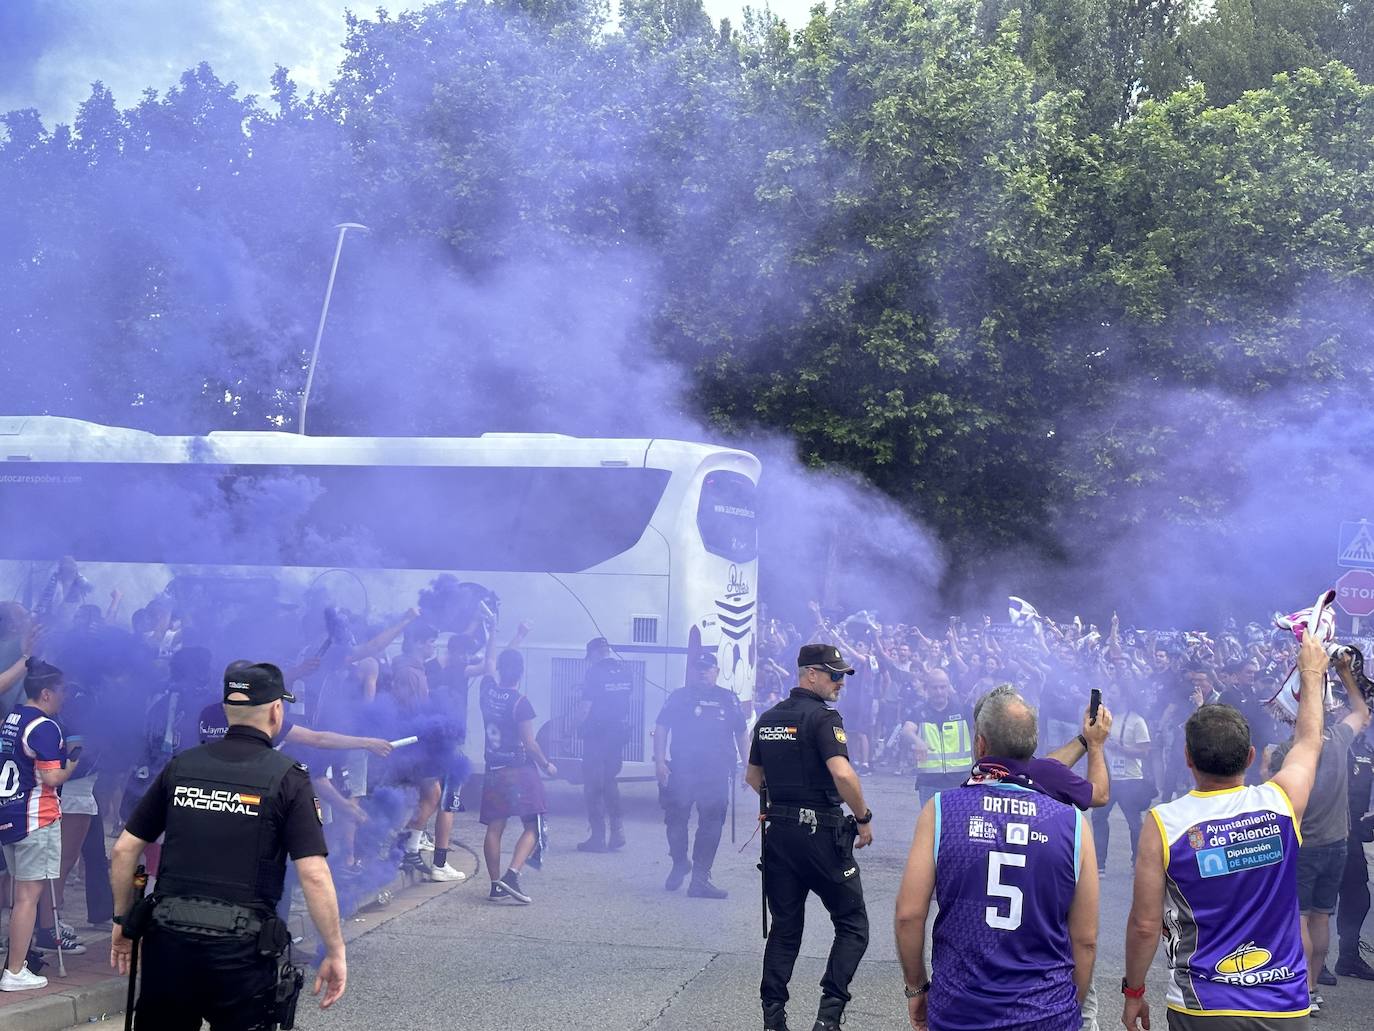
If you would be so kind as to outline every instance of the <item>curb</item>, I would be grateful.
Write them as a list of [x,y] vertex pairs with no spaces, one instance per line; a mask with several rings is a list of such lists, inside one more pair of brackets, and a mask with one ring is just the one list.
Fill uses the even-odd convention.
[[[77,1025],[100,1023],[123,1015],[127,998],[128,983],[126,978],[112,977],[97,983],[11,1004],[0,1008],[0,1025],[7,1031],[64,1031]],[[369,907],[343,919],[343,934],[347,944],[450,890],[472,884],[479,869],[473,861],[463,864],[469,879],[461,882],[424,882],[407,888],[401,877],[387,886],[394,894],[393,902],[385,907]],[[459,856],[469,851],[455,842],[454,849]]]

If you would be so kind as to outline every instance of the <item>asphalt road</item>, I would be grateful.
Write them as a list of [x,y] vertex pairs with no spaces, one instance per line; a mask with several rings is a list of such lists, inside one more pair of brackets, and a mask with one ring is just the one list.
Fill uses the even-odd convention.
[[[528,871],[521,881],[534,898],[532,906],[489,902],[484,874],[368,934],[349,947],[350,991],[336,1009],[322,1014],[303,999],[296,1026],[311,1031],[454,1028],[536,1031],[684,1031],[761,1028],[757,991],[762,946],[755,841],[746,844],[754,828],[752,791],[738,795],[738,843],[730,846],[728,825],[715,870],[715,882],[731,892],[728,901],[702,900],[662,890],[669,864],[653,787],[629,785],[629,847],[619,854],[587,855],[572,848],[585,835],[578,788],[550,785],[552,854],[542,872]],[[907,1026],[891,929],[894,896],[917,814],[915,795],[906,779],[879,773],[864,782],[875,817],[875,845],[859,854],[872,928],[871,946],[857,976],[845,1031],[896,1031]],[[1097,985],[1103,1001],[1102,1028],[1119,1027],[1124,925],[1129,904],[1128,843],[1124,824],[1116,814],[1102,904]],[[831,931],[822,906],[812,900],[804,946],[794,977],[789,1017],[793,1028],[810,1029]],[[1374,984],[1343,978],[1337,987],[1324,989],[1328,1005],[1319,1025],[1333,1029],[1368,1029],[1374,1009]],[[480,851],[480,828],[472,814],[460,814],[457,837]],[[1164,1026],[1159,962],[1149,982],[1157,1029]]]

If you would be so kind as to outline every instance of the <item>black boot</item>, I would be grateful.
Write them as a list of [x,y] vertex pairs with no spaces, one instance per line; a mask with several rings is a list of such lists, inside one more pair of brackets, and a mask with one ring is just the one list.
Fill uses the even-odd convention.
[[842,1000],[833,997],[823,996],[820,1003],[817,1016],[812,1031],[840,1031],[843,1014],[846,1003]]
[[724,899],[728,897],[728,892],[715,886],[709,878],[709,869],[704,872],[694,873],[687,894],[691,897],[717,899]]
[[685,859],[674,859],[672,869],[665,881],[665,889],[670,892],[679,889],[692,870],[692,864]]
[[1339,957],[1335,969],[1335,973],[1340,976],[1346,976],[1366,980],[1374,980],[1374,969],[1357,953],[1350,953],[1342,952]]
[[764,1015],[764,1031],[790,1031],[787,1024],[785,1009],[785,1003],[775,1005],[764,1005],[763,1009]]
[[588,839],[576,845],[577,850],[584,852],[601,853],[607,851],[605,836],[605,824],[603,819],[591,819],[589,823],[589,835]]

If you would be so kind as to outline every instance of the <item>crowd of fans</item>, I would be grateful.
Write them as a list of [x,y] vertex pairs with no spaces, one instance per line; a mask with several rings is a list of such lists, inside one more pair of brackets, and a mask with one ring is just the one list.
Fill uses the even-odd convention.
[[[785,695],[795,680],[788,661],[802,642],[821,639],[841,645],[858,671],[839,698],[853,762],[862,776],[881,771],[912,777],[922,798],[964,782],[972,759],[973,703],[995,687],[1009,682],[1041,714],[1040,740],[1045,751],[1075,739],[1094,689],[1113,715],[1107,750],[1111,781],[1109,803],[1093,812],[1099,871],[1129,879],[1130,869],[1109,869],[1110,812],[1120,808],[1130,835],[1132,868],[1144,814],[1151,805],[1175,798],[1192,787],[1184,753],[1184,724],[1194,709],[1218,701],[1236,707],[1248,721],[1257,752],[1245,780],[1259,784],[1278,766],[1292,729],[1271,704],[1296,662],[1297,641],[1293,633],[1257,623],[1196,631],[1124,629],[1114,614],[1105,630],[1076,618],[1060,623],[1037,615],[1011,622],[949,620],[939,631],[881,620],[868,611],[831,617],[813,602],[809,620],[797,626],[764,617],[755,709],[761,712]],[[1322,800],[1305,820],[1303,904],[1315,927],[1336,913],[1340,943],[1338,972],[1374,980],[1374,971],[1361,955],[1360,928],[1369,909],[1369,874],[1364,845],[1374,840],[1374,741],[1342,724],[1344,709],[1333,707],[1326,735],[1326,752],[1314,797]],[[1313,812],[1327,813],[1318,828]]]
[[[0,763],[0,837],[12,862],[0,874],[0,905],[10,907],[8,970],[18,979],[26,957],[34,973],[47,953],[79,954],[86,949],[65,906],[64,886],[80,862],[88,926],[108,931],[113,914],[105,847],[172,755],[225,734],[228,726],[222,705],[225,674],[238,662],[266,661],[279,665],[296,693],[278,747],[310,768],[326,824],[341,907],[348,912],[378,897],[398,874],[447,882],[465,877],[449,860],[450,836],[470,766],[463,751],[470,688],[491,694],[495,704],[514,704],[524,670],[516,649],[530,628],[522,624],[504,651],[493,638],[495,616],[478,591],[462,601],[461,584],[438,583],[420,603],[391,625],[377,626],[309,597],[300,605],[281,605],[271,593],[225,582],[175,581],[141,607],[129,610],[116,587],[102,606],[75,562],[65,558],[30,604],[0,603],[0,716],[38,728],[7,746],[28,755],[33,785],[22,784]],[[502,815],[483,798],[487,857],[499,865]],[[519,866],[540,858],[522,839],[500,897],[517,899]],[[38,837],[53,837],[54,868],[32,866]],[[152,846],[143,857],[155,887],[159,848]],[[438,621],[448,634],[442,656],[437,653]],[[518,718],[509,720],[516,735],[530,727]]]
[[[172,755],[224,733],[222,674],[234,660],[274,661],[299,695],[282,734],[281,748],[310,767],[323,804],[342,907],[352,909],[372,899],[397,873],[443,881],[464,877],[449,861],[450,837],[470,765],[463,751],[469,695],[475,689],[486,724],[481,818],[492,899],[528,903],[519,872],[542,861],[544,801],[535,768],[556,772],[534,737],[535,713],[520,689],[525,668],[518,648],[530,629],[522,623],[509,642],[496,642],[493,599],[444,577],[395,623],[377,626],[311,598],[287,607],[248,586],[182,579],[131,611],[116,587],[100,603],[75,562],[64,558],[29,606],[0,602],[0,715],[35,706],[60,728],[63,778],[44,777],[35,792],[54,802],[18,828],[4,826],[5,778],[0,775],[0,840],[60,822],[60,857],[42,889],[0,886],[0,901],[15,900],[9,935],[11,955],[85,950],[74,928],[54,918],[73,870],[84,863],[86,920],[103,929],[113,917],[104,846]],[[857,669],[840,698],[852,761],[862,776],[881,771],[912,777],[922,798],[964,782],[971,766],[974,702],[1007,682],[1039,710],[1045,750],[1075,739],[1094,689],[1113,715],[1109,742],[1110,800],[1093,815],[1098,864],[1103,873],[1126,876],[1127,869],[1109,870],[1109,814],[1121,809],[1134,853],[1146,809],[1189,789],[1182,726],[1196,707],[1224,701],[1245,714],[1258,752],[1246,780],[1259,783],[1290,730],[1267,706],[1292,668],[1298,647],[1292,634],[1254,623],[1205,631],[1145,630],[1032,617],[1008,622],[950,620],[939,632],[880,620],[871,613],[828,614],[814,603],[801,625],[761,618],[755,712],[777,703],[796,683],[792,659],[801,643],[824,641],[840,645]],[[1317,790],[1339,800],[1318,844],[1349,846],[1343,870],[1324,863],[1306,892],[1313,911],[1340,912],[1341,972],[1374,979],[1360,952],[1359,931],[1369,904],[1363,843],[1374,839],[1374,749],[1367,734],[1332,733],[1331,750],[1341,752]],[[502,832],[513,817],[523,822],[509,865],[502,866]],[[144,857],[155,879],[156,848]]]

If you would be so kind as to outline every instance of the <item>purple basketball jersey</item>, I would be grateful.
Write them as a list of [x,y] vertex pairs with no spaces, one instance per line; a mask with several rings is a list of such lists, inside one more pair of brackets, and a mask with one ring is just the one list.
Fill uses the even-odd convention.
[[1074,807],[1034,791],[1008,784],[983,784],[943,792],[935,797],[935,890],[939,908],[933,927],[932,974],[927,1014],[933,1031],[1077,1031],[1081,1023],[1068,921],[1078,876],[1082,816]]
[[1163,841],[1167,881],[1165,915],[1166,956],[1170,970],[1168,1007],[1191,1014],[1296,1016],[1308,1013],[1307,969],[1301,940],[1296,869],[1300,835],[1287,794],[1273,781],[1262,785],[1207,792],[1196,791],[1150,810]]

